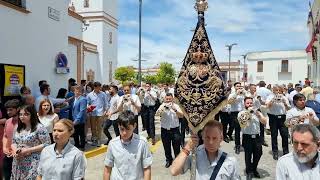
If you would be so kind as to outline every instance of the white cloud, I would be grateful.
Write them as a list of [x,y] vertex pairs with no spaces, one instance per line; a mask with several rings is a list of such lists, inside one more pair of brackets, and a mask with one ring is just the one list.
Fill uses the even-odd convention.
[[[262,1],[254,2],[246,0],[209,0],[209,8],[206,14],[207,29],[215,55],[218,61],[225,61],[228,59],[225,44],[236,42],[240,45],[234,47],[232,52],[234,60],[241,59],[241,55],[249,51],[276,49],[279,47],[291,47],[293,42],[304,47],[304,41],[307,35],[306,24],[306,16],[307,12],[299,11],[278,1]],[[153,7],[156,9],[161,9],[161,14],[144,14],[142,25],[143,30],[142,47],[142,59],[147,59],[147,62],[142,62],[143,66],[152,66],[158,64],[162,61],[167,61],[171,63],[179,70],[193,34],[190,30],[196,26],[197,16],[193,7],[195,0],[162,0],[164,7]],[[121,32],[119,35],[119,65],[133,65],[137,66],[138,63],[130,60],[138,58],[138,22],[129,17],[123,16],[127,18],[122,22],[120,21],[120,27],[130,28],[135,33]],[[129,3],[135,3],[139,0],[129,0]],[[152,0],[147,2],[151,6]],[[273,43],[272,38],[276,38]],[[296,3],[292,0],[291,3]]]

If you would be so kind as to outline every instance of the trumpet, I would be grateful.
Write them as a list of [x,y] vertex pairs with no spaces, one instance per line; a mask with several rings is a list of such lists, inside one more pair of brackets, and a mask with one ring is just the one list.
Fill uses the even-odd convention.
[[125,95],[123,99],[124,102],[128,102],[130,98],[130,94],[126,95]]
[[165,110],[169,110],[172,106],[172,104],[170,103],[165,103],[167,104],[163,104],[165,105],[163,106]]
[[241,89],[237,91],[237,95],[239,95],[244,96],[245,94],[245,90],[243,89]]
[[284,96],[280,94],[276,94],[278,95],[274,95],[276,96],[272,99],[273,103],[282,103],[283,98]]

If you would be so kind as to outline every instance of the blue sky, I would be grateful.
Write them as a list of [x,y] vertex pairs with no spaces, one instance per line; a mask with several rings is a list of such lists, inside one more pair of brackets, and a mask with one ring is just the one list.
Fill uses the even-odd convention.
[[[205,16],[207,32],[215,55],[218,62],[228,60],[228,53],[225,47],[226,44],[237,43],[239,44],[232,49],[232,60],[242,59],[241,55],[253,51],[288,50],[304,49],[307,45],[308,39],[307,18],[309,9],[307,0],[208,0],[209,6]],[[150,67],[165,61],[171,63],[178,69],[179,69],[193,35],[192,29],[196,28],[197,18],[197,14],[193,7],[195,0],[143,0],[142,33],[142,59],[148,60],[141,65],[144,67]],[[119,0],[119,33],[118,66],[132,65],[137,66],[137,62],[131,61],[138,58],[138,11],[139,0]]]

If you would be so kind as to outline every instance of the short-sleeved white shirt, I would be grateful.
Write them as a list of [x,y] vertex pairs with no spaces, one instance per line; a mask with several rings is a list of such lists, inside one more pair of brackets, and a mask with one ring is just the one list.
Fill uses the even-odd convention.
[[320,154],[318,151],[318,159],[317,157],[315,167],[311,168],[307,166],[303,163],[298,162],[295,158],[292,152],[283,156],[278,160],[276,168],[276,180],[314,180],[319,179],[320,175]]
[[[196,180],[209,180],[215,167],[217,164],[223,152],[224,151],[218,150],[218,155],[216,159],[210,164],[209,160],[208,160],[204,145],[200,145],[197,149],[196,170]],[[240,178],[238,166],[236,158],[228,155],[227,156],[220,169],[216,177],[216,180],[239,180]],[[184,174],[187,170],[191,169],[192,155],[189,155],[189,156],[185,163],[182,174],[183,172]]]
[[112,167],[112,170],[110,179],[119,180],[139,180],[143,179],[143,173],[144,169],[149,167],[152,163],[152,157],[147,140],[143,137],[134,133],[130,143],[123,143],[119,136],[114,139],[110,141],[106,155],[105,162],[104,161],[105,166]]
[[[298,109],[297,107],[293,107],[293,108],[288,111],[287,110],[286,118],[287,120],[293,117],[304,115],[305,115],[309,113],[313,113],[314,119],[317,121],[319,121],[319,119],[316,115],[313,109],[312,109],[308,107],[306,107],[302,110]],[[305,119],[304,124],[312,124],[312,123],[309,119]]]
[[[282,103],[272,103],[271,107],[269,109],[269,113],[273,115],[282,115],[286,114],[286,108],[284,104],[284,103],[280,102]],[[273,93],[267,97],[266,104],[269,103],[274,99],[275,95]],[[281,98],[283,98],[287,106],[290,107],[290,104],[288,99],[284,96]]]
[[[123,107],[124,112],[126,110],[130,111],[134,113],[134,115],[138,115],[139,112],[138,111],[136,107],[129,101],[128,102],[124,102]],[[133,102],[138,106],[141,107],[141,104],[138,96],[134,94],[131,94],[130,97]],[[125,96],[121,96],[119,99],[118,108],[120,107],[121,103],[123,100]]]

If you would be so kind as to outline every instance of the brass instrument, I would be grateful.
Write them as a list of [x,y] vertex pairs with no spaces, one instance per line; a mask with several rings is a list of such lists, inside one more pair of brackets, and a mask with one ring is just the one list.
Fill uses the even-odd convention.
[[302,118],[299,116],[296,116],[292,117],[288,119],[287,118],[284,124],[288,127],[291,127],[299,124],[303,121],[299,120]]
[[284,96],[280,94],[277,94],[277,96],[276,94],[272,100],[273,103],[278,103],[276,104],[283,103],[283,100]]
[[123,100],[124,102],[128,102],[130,100],[131,96],[130,94],[126,94],[128,95],[124,95]]
[[231,96],[228,100],[228,104],[234,104],[236,101],[237,96],[238,95],[235,94],[231,95]]
[[246,110],[239,112],[238,118],[238,122],[239,122],[241,128],[243,128],[247,126],[248,126],[249,122],[250,120],[251,122],[252,116],[252,115],[257,113],[257,110],[252,107],[251,107]]

